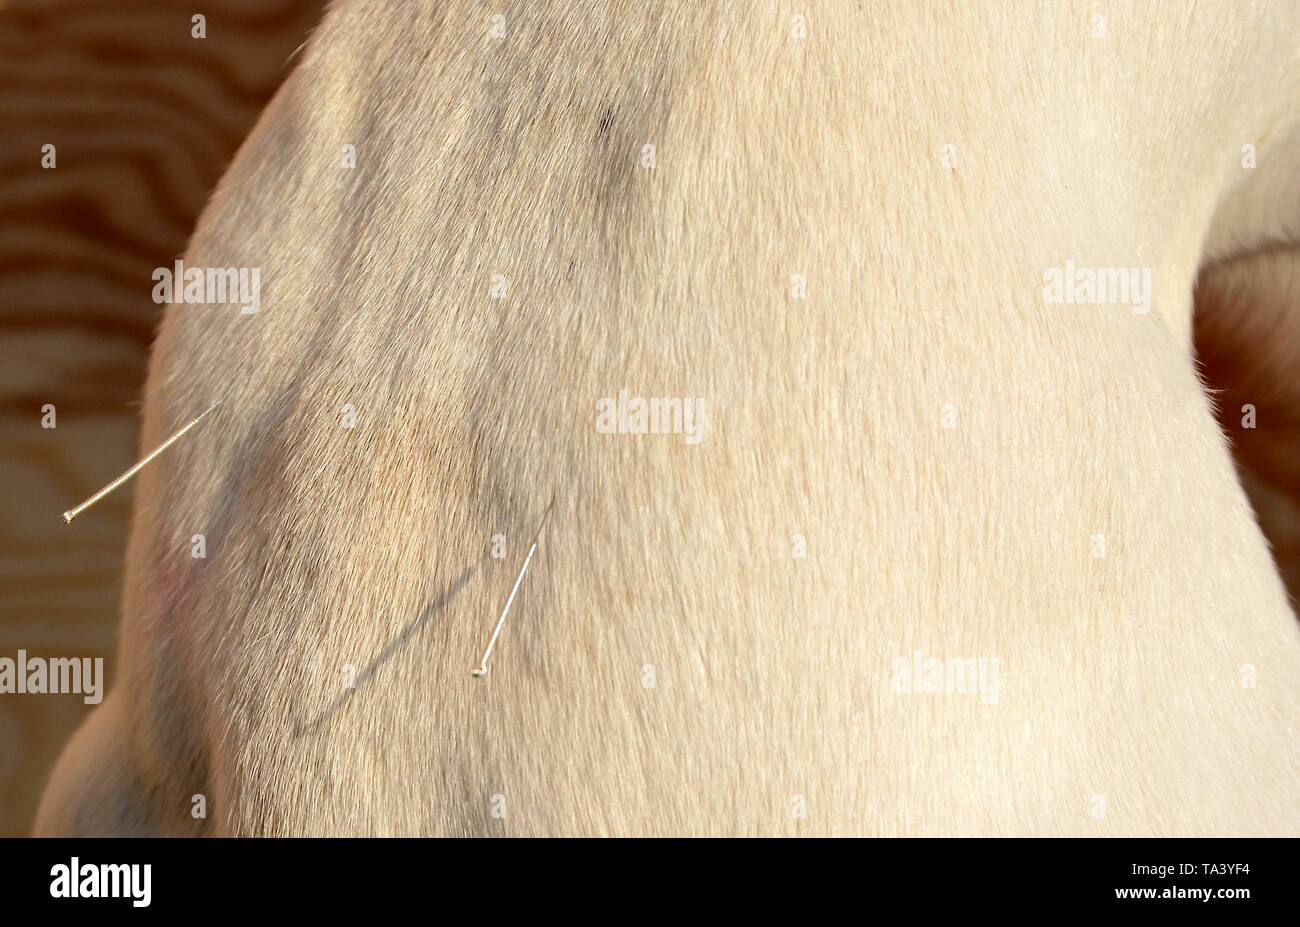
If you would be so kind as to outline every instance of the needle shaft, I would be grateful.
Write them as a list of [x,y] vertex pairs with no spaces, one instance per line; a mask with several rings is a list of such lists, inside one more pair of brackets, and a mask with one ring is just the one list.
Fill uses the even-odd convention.
[[199,421],[221,404],[219,400],[180,429],[165,441],[161,445],[114,480],[78,506],[63,513],[62,517],[65,523],[70,523],[76,516],[124,483],[196,425]]
[[496,642],[502,630],[508,611],[512,604],[538,543],[542,531],[554,505],[554,495],[551,500],[534,536],[522,566],[481,659],[479,666],[472,671],[473,675],[480,677],[486,675],[488,671],[487,663]]

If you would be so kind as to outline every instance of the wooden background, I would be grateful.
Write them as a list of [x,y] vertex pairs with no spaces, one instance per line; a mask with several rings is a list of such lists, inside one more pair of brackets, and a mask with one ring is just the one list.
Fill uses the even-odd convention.
[[[289,60],[320,17],[324,0],[77,0],[0,2],[0,416],[0,656],[14,658],[20,648],[39,656],[103,656],[109,685],[115,680],[115,643],[120,576],[132,499],[129,484],[67,526],[60,516],[135,461],[140,389],[160,308],[151,301],[151,270],[179,258],[206,198],[290,66]],[[67,739],[89,709],[78,695],[0,695],[0,837],[28,833],[46,775]],[[40,408],[48,402],[57,408],[57,428],[42,429]],[[56,168],[41,169],[42,145],[56,145]],[[191,37],[193,13],[205,14],[207,38]]]

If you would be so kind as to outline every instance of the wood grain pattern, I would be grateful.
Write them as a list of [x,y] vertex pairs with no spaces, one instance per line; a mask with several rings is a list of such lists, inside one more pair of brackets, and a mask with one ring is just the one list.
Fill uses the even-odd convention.
[[[0,373],[0,655],[104,656],[110,686],[114,679],[118,599],[131,502],[129,484],[66,527],[58,517],[136,460],[137,417],[148,352],[161,309],[151,301],[152,270],[179,257],[206,198],[286,72],[290,58],[319,19],[324,0],[208,0],[200,5],[161,0],[4,3],[0,4]],[[0,695],[0,836],[27,833],[47,773],[64,743],[89,709],[78,695]],[[49,402],[57,407],[57,428],[41,428],[41,406]],[[205,14],[207,38],[191,37],[191,15]],[[56,145],[56,168],[41,168],[42,145]]]

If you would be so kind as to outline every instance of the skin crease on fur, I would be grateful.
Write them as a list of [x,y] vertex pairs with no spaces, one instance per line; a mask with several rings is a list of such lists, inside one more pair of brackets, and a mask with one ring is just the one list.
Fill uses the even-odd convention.
[[[1275,286],[1295,287],[1300,7],[1293,3],[856,3],[370,2],[335,3],[212,198],[184,258],[187,267],[261,267],[261,312],[225,305],[168,307],[151,360],[141,444],[146,451],[218,398],[223,407],[139,475],[123,602],[120,668],[111,693],[72,740],[51,778],[35,827],[38,834],[491,834],[1244,835],[1300,832],[1300,633],[1191,353],[1196,271],[1274,249],[1251,288],[1286,312]],[[703,398],[703,436],[601,434],[596,403],[624,388],[631,396]],[[1044,301],[1044,272],[1064,265],[1151,269],[1151,309]],[[902,670],[920,657],[996,662],[996,690],[930,692]],[[483,679],[471,675],[552,493],[556,504]]]

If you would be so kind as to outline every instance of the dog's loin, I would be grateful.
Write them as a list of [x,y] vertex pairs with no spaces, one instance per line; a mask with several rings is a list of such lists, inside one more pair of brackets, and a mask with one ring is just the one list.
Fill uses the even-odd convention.
[[[1195,19],[1164,3],[1107,23],[1082,4],[1016,4],[937,15],[930,4],[614,4],[533,4],[497,20],[474,4],[336,3],[212,199],[184,260],[189,267],[260,268],[260,312],[183,304],[167,311],[150,367],[143,447],[220,398],[222,409],[141,475],[127,572],[119,682],[62,758],[39,815],[40,832],[277,834],[938,833],[1162,834],[1296,832],[1300,816],[1296,722],[1300,635],[1191,358],[1192,280],[1205,260],[1230,261],[1283,230],[1300,188],[1270,164],[1294,161],[1298,10],[1283,4],[1201,6]],[[483,679],[470,675],[550,498],[556,505]],[[207,559],[191,557],[192,535],[205,534]]]

